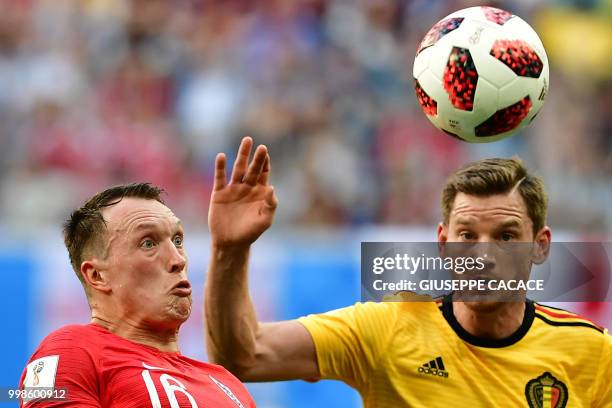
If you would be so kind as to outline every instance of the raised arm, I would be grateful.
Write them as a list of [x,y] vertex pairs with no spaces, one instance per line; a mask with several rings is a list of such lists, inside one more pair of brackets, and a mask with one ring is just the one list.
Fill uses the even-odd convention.
[[271,323],[259,323],[248,291],[248,261],[251,244],[271,225],[277,204],[277,199],[268,181],[270,172],[270,158],[265,146],[258,146],[250,163],[249,158],[253,142],[248,136],[241,141],[229,184],[226,179],[226,159],[224,154],[219,154],[216,159],[214,184],[208,219],[212,245],[212,250],[205,290],[206,343],[209,357],[212,362],[223,365],[243,381],[268,381],[318,377],[318,372],[314,344],[307,330],[297,320]]

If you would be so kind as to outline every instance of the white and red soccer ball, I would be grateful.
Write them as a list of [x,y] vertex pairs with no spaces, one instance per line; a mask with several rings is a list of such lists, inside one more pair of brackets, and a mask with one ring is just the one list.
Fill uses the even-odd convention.
[[542,106],[548,90],[549,68],[547,56],[542,43],[536,32],[522,19],[506,11],[491,7],[482,6],[468,8],[454,12],[437,23],[430,29],[418,47],[413,69],[417,98],[428,119],[437,127],[452,136],[471,142],[490,142],[502,139],[520,130],[532,121]]

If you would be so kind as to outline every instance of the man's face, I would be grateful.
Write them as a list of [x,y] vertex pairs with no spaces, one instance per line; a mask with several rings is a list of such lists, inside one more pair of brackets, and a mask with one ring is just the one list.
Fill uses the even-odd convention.
[[[550,242],[550,230],[546,227],[534,234],[533,223],[528,215],[526,205],[519,191],[515,189],[508,193],[484,197],[458,193],[453,204],[449,217],[448,224],[441,223],[438,228],[438,242],[443,243],[466,243],[455,246],[460,251],[464,251],[471,256],[482,256],[486,253],[484,270],[475,272],[470,278],[481,279],[528,279],[532,263],[532,244],[535,242],[539,244]],[[475,302],[472,306],[480,308],[492,308],[494,303],[484,302]]]
[[442,224],[438,231],[439,241],[460,242],[526,242],[533,241],[533,224],[529,216],[523,199],[517,189],[509,193],[484,197],[469,195],[461,192],[457,194],[449,216],[448,225]]
[[187,260],[183,244],[184,232],[180,221],[169,208],[157,201],[127,197],[118,203],[103,210],[103,217],[107,221],[106,258],[102,264],[111,288],[112,303],[115,308],[116,315],[125,320],[140,326],[144,325],[156,328],[176,328],[189,317],[191,310],[191,286],[187,279]]

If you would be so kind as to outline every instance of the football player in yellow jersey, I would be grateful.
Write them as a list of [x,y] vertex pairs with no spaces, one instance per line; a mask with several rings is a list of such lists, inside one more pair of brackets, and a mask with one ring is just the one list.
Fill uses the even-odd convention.
[[[612,407],[612,343],[607,331],[573,313],[526,301],[514,302],[406,302],[360,303],[324,314],[307,316],[293,321],[262,323],[258,321],[248,291],[247,266],[250,246],[271,224],[277,202],[273,189],[268,183],[270,159],[265,146],[258,146],[249,164],[253,141],[246,137],[241,144],[229,184],[225,175],[225,156],[221,154],[216,159],[215,184],[210,206],[209,220],[212,242],[212,253],[206,288],[205,306],[208,353],[214,362],[224,365],[244,381],[268,381],[298,379],[336,379],[344,381],[358,390],[366,407],[529,407],[533,408],[592,407]],[[437,228],[438,242],[470,242],[487,243],[503,241],[531,242],[545,249],[551,241],[551,231],[545,224],[547,200],[542,181],[529,174],[518,159],[489,159],[470,164],[456,171],[444,187],[442,196],[443,220]],[[259,207],[260,220],[245,221],[240,216],[246,207]]]

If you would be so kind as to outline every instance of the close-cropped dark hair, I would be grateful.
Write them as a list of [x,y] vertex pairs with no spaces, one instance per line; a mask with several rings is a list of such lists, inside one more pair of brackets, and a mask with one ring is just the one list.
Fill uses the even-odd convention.
[[149,183],[132,183],[111,187],[101,192],[88,199],[83,206],[73,211],[63,226],[64,241],[67,249],[72,267],[81,282],[85,283],[80,271],[80,266],[83,261],[83,255],[85,251],[96,246],[102,247],[106,230],[106,223],[101,213],[102,209],[116,204],[126,197],[132,197],[155,200],[163,204],[161,197],[164,190]]

